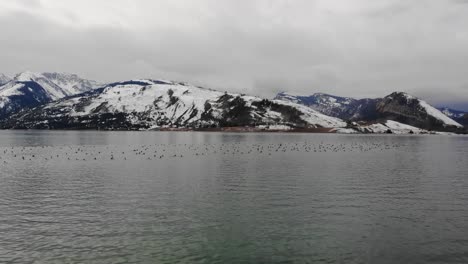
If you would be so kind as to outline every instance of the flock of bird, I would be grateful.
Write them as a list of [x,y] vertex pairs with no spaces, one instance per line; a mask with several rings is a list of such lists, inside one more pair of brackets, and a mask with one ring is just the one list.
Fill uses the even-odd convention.
[[273,156],[283,154],[300,153],[305,154],[309,153],[354,152],[384,151],[401,147],[401,144],[376,142],[342,143],[308,142],[295,142],[293,143],[255,143],[251,144],[241,143],[199,144],[153,144],[133,146],[126,145],[120,146],[101,146],[97,145],[69,146],[45,146],[23,147],[6,147],[0,148],[0,163],[38,161],[102,161],[153,160],[170,159],[190,157],[199,157],[227,155],[235,156],[244,155],[260,155]]

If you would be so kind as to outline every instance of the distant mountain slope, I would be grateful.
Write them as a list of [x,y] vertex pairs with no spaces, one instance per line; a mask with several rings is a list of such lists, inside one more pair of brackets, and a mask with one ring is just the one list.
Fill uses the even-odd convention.
[[44,104],[52,101],[50,94],[41,86],[35,82],[29,81],[23,82],[10,82],[1,87],[0,94],[0,119],[8,117],[10,114],[18,112],[22,110]]
[[11,80],[12,79],[7,76],[1,73],[0,74],[0,86],[4,85],[5,84]]
[[457,119],[458,121],[459,119],[459,123],[464,124],[466,128],[467,126],[468,128],[468,113],[465,114],[465,115]]
[[341,127],[347,125],[342,120],[324,115],[308,107],[290,102],[263,99],[258,97],[226,93],[175,82],[156,80],[133,80],[128,82],[113,83],[104,88],[85,93],[29,110],[16,115],[1,124],[2,128],[41,128],[112,129],[146,129],[162,127],[187,127],[191,128],[212,127],[247,126],[253,127],[273,125],[283,125],[289,127],[309,128],[314,127]]
[[69,96],[85,92],[103,85],[93,81],[87,80],[79,78],[77,75],[64,73],[42,73],[26,72],[22,72],[14,77],[12,81],[17,82],[35,82],[44,88],[53,100],[60,99]]
[[341,97],[322,93],[318,93],[308,96],[298,96],[282,92],[277,95],[275,99],[299,103],[310,107],[315,110],[327,115],[337,117],[346,120],[372,120],[377,118],[375,113],[376,105],[379,99],[356,99],[348,97]]
[[465,126],[467,126],[468,124],[468,112],[464,111],[455,110],[447,107],[442,107],[444,108],[438,108],[442,113],[459,123]]
[[62,73],[58,73],[54,72],[55,73],[42,73],[43,76],[60,87],[61,87],[67,97],[68,96],[77,94],[92,90],[93,89],[104,86],[106,84],[96,82],[96,81],[84,79],[75,74]]
[[81,79],[77,75],[58,73],[40,73],[24,72],[17,75],[6,83],[0,86],[0,118],[4,118],[19,111],[30,108],[69,96],[91,90],[100,86],[97,82]]
[[399,92],[395,92],[383,98],[369,99],[355,99],[351,98],[334,96],[321,93],[317,93],[310,96],[297,96],[285,93],[278,94],[275,98],[286,101],[299,103],[310,107],[315,110],[328,115],[341,118],[350,121],[364,121],[393,120],[410,125],[425,129],[444,130],[456,130],[463,126],[445,115],[440,111],[424,101],[405,93]]
[[438,108],[439,112],[440,111],[447,116],[454,119],[457,118],[463,117],[464,115],[468,113],[468,112],[456,110],[446,107],[441,107],[443,108]]

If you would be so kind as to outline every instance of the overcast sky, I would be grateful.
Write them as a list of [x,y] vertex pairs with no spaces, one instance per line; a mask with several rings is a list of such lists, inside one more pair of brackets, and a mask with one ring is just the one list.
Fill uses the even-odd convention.
[[185,81],[217,89],[249,93],[269,97],[280,91],[308,94],[322,92],[346,96],[363,97],[383,96],[392,91],[406,91],[437,104],[449,104],[460,107],[468,101],[468,0],[286,0],[280,1],[230,0],[165,0],[116,0],[108,1],[84,0],[0,0],[0,71],[10,76],[23,70],[72,72],[87,78],[102,81],[113,81],[137,78],[161,78]]

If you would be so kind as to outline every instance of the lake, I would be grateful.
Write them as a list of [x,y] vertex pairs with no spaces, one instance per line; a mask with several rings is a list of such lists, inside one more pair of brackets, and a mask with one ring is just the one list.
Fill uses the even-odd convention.
[[468,136],[457,136],[297,134],[291,133],[117,132],[80,131],[0,131],[0,263],[468,263]]

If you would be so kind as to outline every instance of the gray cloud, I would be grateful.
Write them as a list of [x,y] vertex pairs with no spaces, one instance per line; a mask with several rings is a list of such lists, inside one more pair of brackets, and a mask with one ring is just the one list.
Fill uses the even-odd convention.
[[88,1],[67,1],[67,5],[61,1],[45,0],[41,1],[23,0],[0,4],[0,71],[11,75],[22,70],[74,72],[93,79],[108,81],[148,77],[181,80],[215,88],[267,96],[283,90],[307,94],[319,91],[348,96],[363,97],[381,96],[396,90],[409,92],[426,99],[432,103],[462,106],[468,101],[468,32],[467,1],[456,0],[450,1],[427,0],[419,1],[384,0],[380,1],[363,0],[343,1],[334,0],[296,1],[181,1],[108,1],[98,4]]

